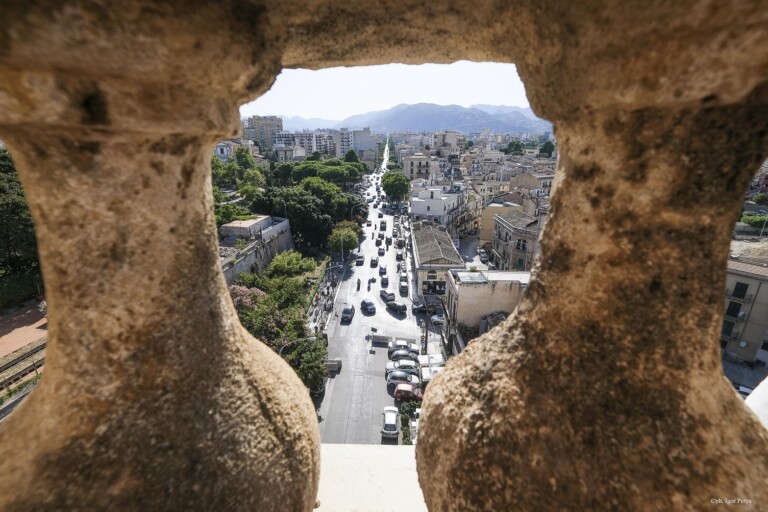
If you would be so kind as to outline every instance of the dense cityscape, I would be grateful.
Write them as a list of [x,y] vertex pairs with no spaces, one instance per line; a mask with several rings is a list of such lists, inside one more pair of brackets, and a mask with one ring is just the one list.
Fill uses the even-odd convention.
[[[241,323],[253,336],[270,346],[294,368],[314,400],[323,443],[414,443],[418,440],[419,404],[432,378],[473,340],[507,319],[525,293],[539,249],[540,235],[547,218],[556,171],[557,143],[545,123],[534,124],[544,131],[495,133],[489,129],[466,133],[457,131],[373,133],[369,128],[286,131],[280,116],[251,116],[243,119],[243,137],[220,140],[211,158],[211,180],[222,270]],[[733,258],[729,260],[727,302],[720,347],[726,372],[739,393],[746,397],[763,377],[768,354],[767,312],[754,297],[765,292],[765,244],[754,242],[763,236],[768,205],[768,172],[762,167],[745,197],[744,211],[734,234]],[[9,313],[23,304],[38,310],[37,326],[46,314],[43,286],[37,267],[34,228],[9,153],[2,148],[3,243],[2,306]],[[4,338],[2,382],[7,413],[37,384],[44,366],[45,338],[34,339],[34,321],[29,335]]]

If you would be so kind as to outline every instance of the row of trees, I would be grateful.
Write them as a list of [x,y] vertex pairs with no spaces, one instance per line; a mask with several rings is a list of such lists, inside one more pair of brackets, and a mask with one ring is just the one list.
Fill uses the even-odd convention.
[[313,389],[318,387],[327,373],[326,367],[327,351],[325,343],[308,339],[306,311],[309,300],[310,283],[301,276],[316,269],[316,263],[311,259],[302,257],[298,252],[288,251],[276,256],[263,274],[239,274],[237,284],[230,287],[230,294],[242,325],[255,337],[283,355],[308,388]]
[[381,186],[387,196],[393,200],[397,201],[401,201],[408,195],[410,188],[410,181],[403,171],[398,169],[389,169],[388,165],[389,170],[384,173],[381,180]]
[[10,155],[4,148],[0,148],[0,309],[13,305],[43,294],[42,279],[40,273],[34,223],[17,173]]
[[368,172],[367,166],[358,160],[352,161],[358,158],[354,150],[350,150],[351,154],[346,161],[334,158],[320,161],[308,160],[299,163],[285,162],[276,166],[272,174],[275,185],[288,186],[299,184],[308,178],[317,177],[325,181],[336,185],[344,190],[348,190],[351,184],[360,182],[362,176]]

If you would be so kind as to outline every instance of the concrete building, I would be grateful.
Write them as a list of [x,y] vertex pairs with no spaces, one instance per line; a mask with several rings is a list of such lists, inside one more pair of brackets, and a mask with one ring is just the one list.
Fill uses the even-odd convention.
[[422,153],[416,153],[409,156],[404,156],[402,159],[403,172],[412,180],[417,178],[434,179],[437,174],[439,169],[436,158]]
[[375,138],[371,134],[369,127],[366,127],[362,130],[354,130],[352,133],[352,148],[358,151],[373,151],[376,147]]
[[458,194],[446,192],[442,186],[436,185],[429,185],[422,189],[413,188],[413,194],[411,198],[411,215],[413,219],[420,220],[431,220],[446,227],[449,220],[449,212],[454,210],[458,204],[459,198]]
[[768,361],[768,264],[761,265],[729,259],[727,266],[725,314],[721,336],[721,349],[725,358],[765,365]]
[[307,151],[303,147],[297,146],[289,146],[287,147],[276,147],[275,152],[278,162],[283,162],[300,161],[304,160],[307,156]]
[[338,133],[337,157],[343,157],[349,149],[353,149],[354,143],[354,133],[346,128],[341,128]]
[[488,317],[493,313],[501,311],[505,312],[504,318],[517,307],[530,281],[530,272],[478,271],[474,272],[467,270],[452,270],[447,273],[447,283],[445,299],[448,339],[452,348],[451,352],[456,355],[463,350],[470,337],[468,333],[480,333],[488,329]]
[[492,249],[490,258],[499,270],[530,270],[539,248],[538,240],[539,230],[538,219],[514,208],[513,209],[504,213],[494,216],[494,229],[492,241]]
[[414,222],[412,226],[412,238],[414,258],[417,276],[417,291],[422,295],[434,294],[439,295],[445,295],[447,273],[451,270],[465,268],[465,264],[444,227],[436,225],[430,222]]
[[447,283],[445,300],[448,319],[454,324],[462,323],[470,327],[479,327],[482,317],[492,311],[497,310],[514,311],[530,281],[530,271],[519,272],[511,271],[487,271],[451,270],[447,275]]
[[222,225],[219,230],[222,237],[233,236],[240,238],[257,238],[263,230],[269,228],[272,224],[272,220],[270,216],[257,216],[257,218],[245,220],[238,220]]
[[281,117],[277,116],[250,116],[244,122],[244,128],[246,137],[253,141],[258,145],[262,152],[270,151],[273,146],[273,134],[283,131],[283,121]]

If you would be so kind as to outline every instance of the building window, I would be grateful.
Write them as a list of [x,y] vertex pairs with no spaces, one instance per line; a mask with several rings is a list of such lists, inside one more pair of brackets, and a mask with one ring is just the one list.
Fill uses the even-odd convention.
[[734,326],[734,322],[728,321],[724,321],[722,329],[722,335],[728,336],[732,336]]
[[768,342],[763,342],[761,347],[761,351],[762,350],[768,351]]
[[516,249],[524,252],[528,249],[527,248],[526,240],[522,239],[518,239],[516,243]]
[[725,314],[728,316],[733,317],[738,317],[740,312],[741,306],[741,304],[737,302],[730,301]]
[[429,212],[431,207],[429,206],[427,206],[427,211]]
[[437,279],[437,272],[432,270],[427,273],[427,280],[433,281]]
[[742,299],[746,297],[746,293],[749,285],[745,283],[737,282],[734,288],[733,295],[733,296],[738,298],[742,298]]

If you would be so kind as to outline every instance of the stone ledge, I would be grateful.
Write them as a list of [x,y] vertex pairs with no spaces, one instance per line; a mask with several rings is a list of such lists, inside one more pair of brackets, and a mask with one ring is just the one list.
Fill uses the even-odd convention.
[[416,469],[415,446],[356,445],[321,444],[321,471],[318,498],[321,503],[319,511],[338,512],[356,511],[377,512],[407,510],[411,512],[428,511],[420,488]]

